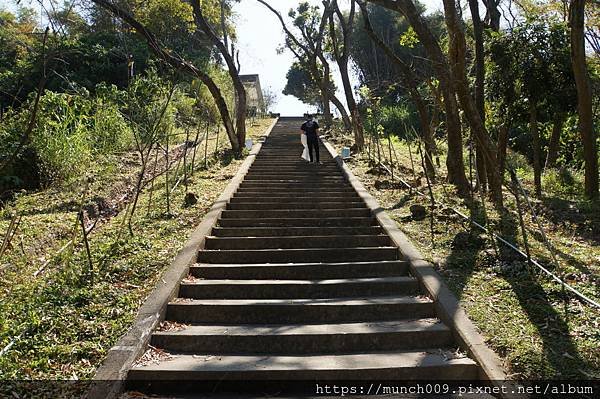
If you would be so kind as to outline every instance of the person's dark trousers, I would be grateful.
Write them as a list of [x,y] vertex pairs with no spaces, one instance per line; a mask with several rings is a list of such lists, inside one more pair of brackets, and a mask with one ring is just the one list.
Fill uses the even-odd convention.
[[319,141],[317,137],[311,138],[312,137],[307,137],[307,141],[310,159],[310,162],[314,162],[313,153],[313,148],[315,153],[316,162],[319,162]]

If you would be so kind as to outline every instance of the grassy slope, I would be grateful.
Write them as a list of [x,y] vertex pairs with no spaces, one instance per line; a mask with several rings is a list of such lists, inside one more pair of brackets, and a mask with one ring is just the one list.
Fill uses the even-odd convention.
[[[208,169],[199,168],[190,180],[188,191],[198,195],[198,202],[194,207],[183,208],[185,190],[182,184],[171,194],[171,217],[166,214],[164,176],[156,181],[154,194],[150,205],[148,189],[141,197],[134,225],[135,235],[131,238],[123,224],[122,212],[96,229],[89,239],[95,271],[92,283],[87,271],[87,260],[80,237],[72,256],[64,255],[52,261],[46,270],[36,278],[31,275],[71,238],[82,189],[75,184],[69,187],[59,187],[21,196],[11,208],[4,209],[0,215],[0,232],[6,232],[12,210],[24,215],[12,246],[0,261],[0,349],[21,334],[10,351],[0,358],[0,379],[75,379],[90,378],[108,350],[127,329],[133,320],[140,305],[152,289],[165,269],[232,177],[243,160],[232,159],[226,150],[228,143],[221,131],[219,157],[211,158]],[[111,166],[99,165],[87,197],[101,196],[117,198],[126,182],[133,182],[138,165],[135,155],[129,154]],[[273,121],[265,119],[250,127],[248,136],[257,139]],[[202,144],[198,150],[196,165],[202,166],[204,148]],[[209,143],[209,158],[216,145],[213,135]],[[171,185],[178,179],[171,174]]]
[[[505,247],[498,245],[498,257],[490,238],[442,207],[435,211],[433,247],[431,238],[430,217],[420,221],[412,219],[409,208],[416,203],[429,207],[428,199],[412,193],[386,174],[376,172],[373,163],[369,163],[367,154],[351,159],[349,166],[429,261],[435,264],[491,347],[504,359],[509,374],[515,379],[542,378],[600,378],[600,311],[567,295],[568,316],[565,316],[563,294],[560,286],[538,273],[529,271],[527,263]],[[597,301],[600,297],[600,203],[593,204],[579,198],[575,194],[567,196],[546,191],[544,199],[532,201],[561,265],[553,267],[549,252],[544,246],[536,226],[528,215],[526,220],[533,257],[567,280],[572,285]],[[505,193],[506,203],[511,212],[500,217],[488,202],[486,209],[494,229],[519,247],[523,245],[513,198]],[[455,196],[451,185],[442,186],[440,178],[433,189],[437,199],[469,215],[470,211],[464,202]],[[394,142],[400,166],[396,171],[404,180],[414,181],[407,144]],[[426,181],[422,173],[419,156],[412,146],[419,191],[427,193]],[[532,193],[532,171],[524,165],[518,172],[527,190]],[[350,138],[337,138],[333,143],[338,149],[350,143]],[[555,187],[555,182],[545,179],[546,186],[556,191],[565,187]],[[480,205],[474,216],[480,223],[484,221]],[[442,153],[440,175],[445,176],[445,158]]]

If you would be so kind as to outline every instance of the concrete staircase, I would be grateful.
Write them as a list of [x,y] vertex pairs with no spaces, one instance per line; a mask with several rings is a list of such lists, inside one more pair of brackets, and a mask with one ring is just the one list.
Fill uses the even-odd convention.
[[167,305],[166,321],[186,324],[184,329],[153,332],[151,345],[172,354],[171,359],[135,366],[127,376],[148,391],[161,388],[159,381],[245,380],[412,379],[477,379],[478,367],[472,359],[452,355],[457,346],[450,329],[436,318],[434,303],[421,293],[417,280],[409,275],[407,264],[399,259],[399,252],[350,184],[346,182],[339,168],[325,148],[321,148],[321,165],[309,164],[300,159],[299,120],[281,120],[274,128],[198,257],[198,263],[190,268],[190,277],[181,282],[178,298]]

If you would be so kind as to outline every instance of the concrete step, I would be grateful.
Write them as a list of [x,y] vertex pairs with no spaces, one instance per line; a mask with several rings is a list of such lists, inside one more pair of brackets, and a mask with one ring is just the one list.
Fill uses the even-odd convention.
[[234,218],[325,218],[348,217],[367,217],[371,216],[371,210],[366,208],[364,209],[334,209],[312,210],[289,210],[291,209],[283,210],[224,210],[221,215],[221,219]]
[[304,185],[303,187],[298,186],[296,187],[280,187],[276,185],[274,186],[265,184],[261,186],[260,184],[252,183],[248,186],[240,186],[236,192],[243,191],[255,191],[268,192],[272,191],[291,192],[301,193],[305,195],[311,195],[315,193],[325,192],[340,193],[345,194],[349,193],[354,195],[356,192],[352,187],[346,184],[341,184],[335,187],[330,187],[318,185],[319,186],[308,186]]
[[320,195],[326,196],[349,196],[356,198],[357,196],[356,192],[346,187],[322,187],[318,186],[312,187],[306,187],[305,189],[293,187],[278,187],[266,186],[264,187],[239,187],[235,194],[255,193],[259,192],[263,198],[267,198],[270,196],[291,195],[306,196],[310,196],[317,199]]
[[306,188],[311,186],[314,187],[334,187],[347,186],[348,184],[344,179],[337,177],[331,177],[309,176],[288,178],[286,177],[277,176],[272,178],[253,178],[245,179],[242,184],[251,186],[253,185],[260,184],[264,186],[274,186],[285,185],[290,186],[299,185]]
[[340,177],[322,176],[293,176],[291,177],[279,175],[265,178],[261,177],[252,177],[246,178],[242,184],[249,185],[261,184],[267,186],[287,185],[291,186],[296,185],[302,185],[306,188],[315,187],[348,187],[348,184],[346,180]]
[[[278,155],[267,155],[267,153],[261,154],[257,157],[253,166],[258,163],[264,162],[268,162],[278,164],[284,161],[298,165],[308,165],[309,163],[300,157],[296,151],[291,152],[293,153],[289,153]],[[321,160],[322,164],[336,165],[335,159],[324,152],[324,154]],[[300,148],[300,152],[302,152],[302,148]]]
[[311,165],[290,166],[280,165],[269,165],[261,166],[253,165],[251,169],[247,173],[247,175],[264,173],[269,174],[277,173],[288,174],[329,174],[343,176],[338,166],[336,165],[320,165],[312,169]]
[[300,158],[302,149],[298,135],[301,118],[282,118],[264,141],[262,148],[205,243],[187,277],[180,282],[178,296],[166,305],[165,320],[179,323],[182,328],[152,333],[151,344],[173,356],[135,366],[128,374],[128,387],[140,387],[140,391],[174,397],[177,392],[194,395],[236,392],[226,397],[242,397],[236,393],[275,394],[291,384],[300,392],[315,381],[352,380],[475,380],[481,373],[472,359],[456,357],[454,332],[436,318],[436,303],[422,294],[419,282],[410,274],[409,266],[371,212],[324,146],[320,144],[322,164],[309,164]]
[[260,182],[264,184],[270,184],[297,183],[319,185],[323,184],[338,185],[346,183],[346,180],[340,176],[332,176],[306,175],[287,175],[279,174],[277,175],[272,175],[266,176],[256,175],[246,176],[244,182],[248,183],[253,182]]
[[260,181],[245,181],[239,186],[238,190],[245,189],[248,191],[265,191],[263,192],[274,191],[317,192],[321,191],[336,192],[344,192],[351,191],[352,187],[345,182],[337,183],[326,183],[320,182],[316,183],[298,182],[273,182],[275,183]]
[[[260,161],[264,162],[293,164],[310,166],[314,164],[306,161],[300,156],[304,148],[300,147],[299,149],[295,149],[290,152],[283,151],[282,149],[276,149],[275,151],[263,154],[264,155],[260,157]],[[322,148],[320,152],[320,161],[323,163],[334,164],[334,159],[328,154],[326,149]]]
[[240,187],[236,192],[235,196],[246,195],[257,195],[263,198],[286,196],[311,197],[317,199],[320,197],[330,197],[334,196],[350,198],[358,198],[358,194],[353,190],[349,188],[342,187],[333,189],[313,187],[304,189],[286,188],[249,187],[249,188]]
[[234,250],[257,249],[286,249],[331,248],[372,247],[383,247],[391,245],[391,239],[386,235],[337,235],[333,236],[291,236],[283,237],[279,236],[269,237],[218,237],[210,236],[206,237],[205,245],[205,249],[210,250]]
[[308,163],[303,161],[295,162],[260,162],[256,161],[249,172],[273,171],[277,172],[282,171],[299,171],[306,172],[310,171],[315,172],[328,172],[341,175],[341,171],[335,161],[324,162],[323,160],[321,164]]
[[253,202],[231,203],[227,204],[227,209],[232,210],[266,210],[273,209],[271,210],[292,209],[337,209],[360,208],[366,208],[365,202],[352,202],[348,201],[344,202],[322,202],[324,201],[315,202],[308,200],[300,202],[285,202],[281,203],[277,202],[271,202],[272,198],[267,198],[264,200],[270,202]]
[[292,177],[296,176],[303,177],[322,177],[343,178],[342,173],[338,170],[329,169],[325,170],[321,169],[299,170],[283,169],[274,167],[269,169],[271,170],[263,169],[264,170],[258,169],[257,170],[251,169],[245,176],[245,178],[252,177],[263,177],[267,178],[279,176]]
[[281,299],[347,297],[359,297],[389,295],[415,295],[418,290],[417,280],[411,277],[404,276],[400,277],[365,278],[355,279],[307,280],[198,280],[191,282],[185,281],[181,283],[178,297],[198,299]]
[[[433,381],[454,380],[473,380],[477,378],[477,364],[468,358],[455,359],[446,357],[442,350],[435,348],[430,350],[383,352],[369,352],[356,354],[277,356],[215,356],[209,353],[205,356],[193,355],[177,355],[171,359],[132,368],[128,376],[130,380],[141,380],[156,381],[153,389],[160,389],[161,381],[176,380],[180,381],[189,380],[237,381],[252,380],[304,380],[319,381],[353,379],[368,380],[429,380]],[[446,349],[445,353],[452,353],[452,349]]]
[[150,340],[153,346],[170,352],[187,353],[236,354],[277,354],[281,355],[326,354],[378,351],[390,351],[406,349],[420,349],[436,347],[448,347],[452,345],[451,330],[437,319],[420,319],[361,323],[314,324],[240,325],[191,325],[178,331],[155,332]]
[[190,274],[196,277],[209,279],[325,279],[382,277],[390,276],[403,276],[408,274],[408,264],[404,261],[379,261],[375,262],[358,262],[324,263],[246,264],[196,264],[190,268]]
[[222,227],[301,227],[336,226],[351,227],[374,226],[378,224],[374,216],[368,217],[361,217],[309,218],[249,218],[227,219],[220,219],[218,224]]
[[396,247],[368,247],[364,248],[322,248],[300,249],[266,249],[244,250],[203,250],[198,253],[198,262],[205,263],[266,263],[321,262],[354,262],[388,260],[397,260],[399,255]]
[[[274,160],[290,158],[291,159],[296,159],[303,160],[300,156],[304,147],[299,142],[296,144],[286,140],[279,143],[274,142],[270,142],[265,145],[257,158],[262,159],[272,159]],[[331,155],[325,151],[325,147],[321,146],[320,149],[324,150],[323,159],[332,159]]]
[[343,177],[344,175],[338,167],[334,165],[329,166],[321,165],[305,165],[301,167],[291,166],[274,166],[252,167],[246,174],[246,176],[255,175],[295,175],[308,176],[306,175],[315,176],[328,176]]
[[313,197],[303,196],[298,196],[291,194],[287,196],[279,196],[275,197],[271,196],[265,197],[265,193],[258,193],[254,194],[248,193],[237,193],[229,202],[229,204],[244,204],[251,203],[249,204],[267,203],[285,205],[283,204],[290,203],[297,204],[309,202],[318,205],[322,203],[334,202],[339,204],[356,203],[360,203],[364,205],[364,202],[357,196],[343,196],[339,195],[325,196],[321,195]]
[[428,318],[435,317],[434,303],[428,298],[405,296],[407,297],[394,296],[392,297],[370,297],[365,299],[345,298],[311,299],[205,299],[199,300],[185,299],[169,303],[167,307],[166,320],[182,323],[266,324],[286,324],[359,322]]
[[285,227],[259,228],[255,227],[243,228],[236,228],[214,227],[211,234],[216,237],[265,237],[288,236],[302,236],[319,235],[323,236],[346,235],[377,235],[383,233],[383,228],[376,226],[371,227]]
[[[299,154],[295,151],[291,152],[293,153],[282,154],[275,156],[267,155],[269,156],[257,157],[256,162],[260,161],[261,163],[288,164],[295,166],[301,166],[303,165],[309,167],[315,164],[305,161],[305,160],[299,156],[302,152],[302,147]],[[325,154],[326,150],[324,150],[323,155],[320,160],[323,164],[319,165],[314,166],[335,166],[335,160],[330,156]]]

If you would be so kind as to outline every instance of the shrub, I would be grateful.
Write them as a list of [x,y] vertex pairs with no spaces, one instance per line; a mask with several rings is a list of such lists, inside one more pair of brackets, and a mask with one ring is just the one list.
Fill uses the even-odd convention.
[[405,131],[406,126],[412,126],[410,111],[405,105],[395,105],[391,106],[387,105],[381,107],[380,114],[380,122],[383,127],[386,134],[390,134],[395,135],[402,136],[406,139],[409,133]]
[[[23,188],[30,189],[38,186],[40,177],[39,162],[37,155],[30,145],[26,144],[16,155],[12,161],[4,170],[0,171],[0,200],[4,199],[4,193],[8,190]],[[0,126],[0,160],[3,161],[14,154],[20,145],[21,138],[25,130],[28,121],[24,113],[19,113],[9,110],[5,115]]]
[[[60,93],[46,91],[40,100],[35,127],[31,133],[29,142],[22,148],[2,175],[0,191],[18,188],[34,188],[60,181],[67,181],[82,175],[90,167],[95,156],[111,154],[131,148],[133,141],[133,136],[128,124],[121,113],[117,100],[123,93],[118,91],[115,86],[102,86],[97,87],[97,97],[91,97],[85,89],[76,94]],[[29,122],[33,96],[19,111],[9,109],[0,128],[0,158],[10,157],[17,147]]]
[[106,154],[120,152],[132,147],[133,143],[133,134],[127,122],[120,111],[118,99],[122,94],[115,86],[108,87],[103,85],[97,88],[97,95],[94,101],[94,111],[91,119],[89,137],[92,142],[93,151],[97,154]]
[[171,96],[171,101],[167,102],[170,96],[171,86],[165,83],[155,72],[151,71],[147,76],[135,79],[129,86],[127,91],[123,97],[125,101],[123,110],[136,138],[136,142],[140,149],[152,144],[163,140],[170,129],[174,125],[175,111],[172,99],[175,95]]
[[32,135],[31,142],[41,162],[40,168],[43,185],[59,180],[68,180],[83,173],[89,166],[92,153],[92,147],[87,124],[88,119],[91,112],[91,103],[87,97],[82,95],[73,95],[48,91],[40,100],[40,105],[37,126]]
[[542,177],[542,183],[545,191],[552,195],[560,197],[565,197],[578,195],[584,192],[583,183],[583,177],[581,172],[570,168],[562,167],[558,169],[550,169],[546,171]]

